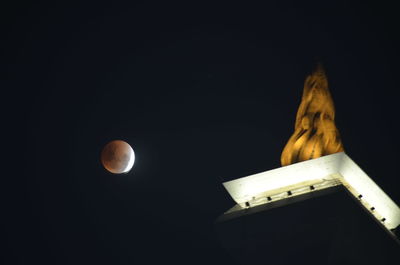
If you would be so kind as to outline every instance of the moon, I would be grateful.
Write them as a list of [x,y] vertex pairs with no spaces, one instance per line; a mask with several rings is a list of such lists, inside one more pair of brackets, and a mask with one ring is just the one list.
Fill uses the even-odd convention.
[[127,142],[120,140],[114,140],[105,145],[101,153],[101,161],[105,169],[114,174],[128,173],[133,166],[135,159],[135,155],[133,150],[131,146]]

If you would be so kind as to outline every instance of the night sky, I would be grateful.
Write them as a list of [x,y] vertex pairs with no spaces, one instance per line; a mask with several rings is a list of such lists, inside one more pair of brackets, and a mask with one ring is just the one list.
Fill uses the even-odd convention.
[[[3,151],[10,160],[4,167],[11,172],[3,174],[2,241],[6,243],[2,258],[9,264],[237,264],[221,245],[215,232],[214,223],[218,216],[233,206],[233,202],[221,182],[279,167],[281,151],[292,133],[305,78],[320,61],[325,67],[336,108],[336,122],[347,154],[399,205],[400,199],[398,166],[399,126],[399,18],[396,6],[376,2],[318,1],[306,3],[302,1],[267,1],[262,5],[253,5],[245,2],[217,4],[202,1],[173,4],[168,2],[140,4],[121,4],[114,1],[85,3],[43,1],[39,3],[21,2],[1,7],[2,46],[1,73],[3,130],[10,135],[3,138]],[[105,143],[119,138],[130,143],[136,154],[136,162],[130,174],[116,175],[107,172],[100,163],[100,153]]]

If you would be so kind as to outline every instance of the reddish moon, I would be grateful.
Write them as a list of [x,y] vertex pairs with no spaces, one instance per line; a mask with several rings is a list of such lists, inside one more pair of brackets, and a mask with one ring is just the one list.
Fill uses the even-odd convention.
[[120,140],[114,140],[105,145],[101,153],[101,161],[105,169],[112,173],[117,174],[126,173],[130,171],[134,163],[135,159],[135,155],[133,150],[129,144],[124,141]]

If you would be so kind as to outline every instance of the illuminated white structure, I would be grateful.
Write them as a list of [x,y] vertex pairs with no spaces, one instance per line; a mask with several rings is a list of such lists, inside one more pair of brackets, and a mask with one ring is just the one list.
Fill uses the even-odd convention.
[[297,163],[272,170],[226,182],[223,185],[237,204],[237,205],[225,213],[227,214],[247,208],[275,202],[284,199],[340,185],[343,185],[380,224],[394,237],[393,230],[397,228],[400,224],[400,208],[389,197],[375,182],[371,180],[365,172],[343,152],[341,152]]

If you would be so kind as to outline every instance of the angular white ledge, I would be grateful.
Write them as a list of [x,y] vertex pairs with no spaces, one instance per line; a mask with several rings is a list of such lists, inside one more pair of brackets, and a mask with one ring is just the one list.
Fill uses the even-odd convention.
[[256,174],[223,183],[224,187],[241,208],[256,206],[295,196],[338,185],[343,185],[352,195],[358,199],[361,203],[389,232],[400,225],[400,208],[385,193],[375,182],[371,180],[365,172],[343,152],[329,155]]

